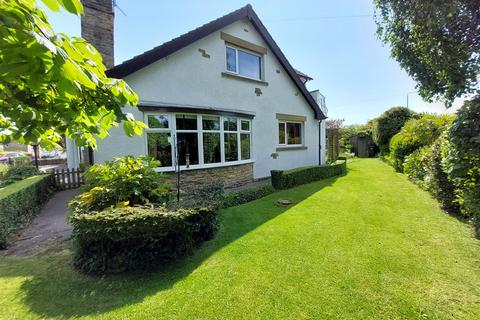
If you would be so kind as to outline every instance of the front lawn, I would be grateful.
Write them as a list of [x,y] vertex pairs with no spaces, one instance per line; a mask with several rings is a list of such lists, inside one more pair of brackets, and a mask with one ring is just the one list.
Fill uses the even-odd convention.
[[[330,179],[275,193],[254,202],[222,211],[222,227],[216,238],[204,244],[196,254],[173,265],[149,272],[105,277],[84,276],[72,270],[69,253],[65,252],[51,256],[22,258],[0,257],[0,319],[76,318],[113,319],[401,319],[480,319],[480,241],[475,239],[469,226],[442,212],[433,199],[387,165],[374,158],[350,162],[348,175]],[[291,207],[282,207],[276,204],[278,198],[287,198],[295,201]]]

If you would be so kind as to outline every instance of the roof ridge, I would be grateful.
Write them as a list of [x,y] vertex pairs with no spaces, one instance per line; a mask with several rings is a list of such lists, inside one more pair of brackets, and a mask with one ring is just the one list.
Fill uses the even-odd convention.
[[178,36],[148,50],[134,56],[107,70],[107,74],[111,73],[115,75],[115,70],[120,66],[131,63],[134,60],[142,56],[152,54],[156,51],[162,48],[174,43],[180,39],[196,33],[194,32],[198,32],[209,25],[212,25],[222,20],[229,16],[239,14],[243,11],[246,11],[244,16],[247,16],[248,8],[252,8],[250,4],[247,5],[231,12],[208,22],[194,29],[179,35]]
[[130,59],[123,62],[106,71],[106,73],[109,77],[122,78],[147,66],[171,54],[212,33],[217,31],[230,24],[243,18],[248,18],[256,30],[268,45],[281,64],[313,110],[317,119],[325,119],[326,117],[302,81],[296,71],[291,65],[275,41],[257,15],[250,4],[247,5],[209,22],[177,37],[141,54],[135,56]]

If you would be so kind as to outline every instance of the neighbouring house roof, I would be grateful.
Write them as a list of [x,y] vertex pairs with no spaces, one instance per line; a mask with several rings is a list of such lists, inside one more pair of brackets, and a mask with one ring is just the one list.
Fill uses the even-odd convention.
[[[270,48],[297,87],[313,110],[316,118],[321,120],[326,119],[320,108],[301,80],[297,70],[292,67],[284,55],[254,11],[251,5],[248,5],[219,18],[163,44],[130,59],[110,69],[106,72],[109,77],[122,78],[143,68],[185,47],[192,43],[241,19],[248,19]],[[302,73],[301,77],[312,79]]]
[[294,69],[297,74],[300,78],[304,78],[306,80],[305,82],[312,80],[313,80],[313,78],[304,73],[297,69]]

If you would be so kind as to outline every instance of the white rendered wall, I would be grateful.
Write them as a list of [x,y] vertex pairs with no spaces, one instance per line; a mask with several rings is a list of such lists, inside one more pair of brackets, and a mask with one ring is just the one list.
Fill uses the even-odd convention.
[[[287,169],[319,163],[319,122],[314,117],[314,112],[293,82],[274,56],[269,47],[264,58],[264,80],[268,82],[268,86],[239,79],[234,79],[222,76],[225,69],[225,43],[220,37],[219,30],[177,52],[142,69],[124,78],[139,96],[140,101],[147,102],[238,110],[242,110],[256,115],[252,121],[252,157],[255,161],[254,166],[254,178],[270,177],[270,169]],[[110,137],[98,142],[98,149],[94,154],[95,163],[101,163],[114,157],[127,154],[140,155],[146,154],[145,136],[130,138],[126,137],[121,127],[110,130]],[[304,128],[304,144],[307,150],[276,151],[278,140],[278,125],[276,113],[304,116],[307,118]],[[222,31],[263,47],[268,47],[248,21],[238,21],[226,27]],[[143,119],[142,112],[128,107],[129,112],[133,112],[136,119]],[[204,49],[210,58],[204,58],[198,49]],[[255,88],[260,88],[263,93],[259,96],[255,95]],[[277,160],[272,157],[272,153],[278,153]]]
[[320,164],[324,165],[326,162],[326,124],[325,120],[321,120],[319,125],[320,127]]

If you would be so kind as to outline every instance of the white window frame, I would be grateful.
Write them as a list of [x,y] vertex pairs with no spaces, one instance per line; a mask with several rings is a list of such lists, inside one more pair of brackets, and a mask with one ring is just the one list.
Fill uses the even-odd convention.
[[[188,132],[197,133],[198,141],[198,148],[199,164],[191,165],[187,169],[186,165],[180,165],[181,171],[207,168],[222,167],[255,162],[254,158],[252,142],[252,119],[235,116],[226,116],[214,114],[208,114],[186,113],[178,112],[174,113],[170,112],[144,112],[144,123],[148,125],[148,117],[162,115],[166,116],[169,124],[169,128],[147,128],[145,136],[145,154],[148,154],[148,133],[154,133],[159,132],[166,133],[170,133],[171,160],[172,166],[166,167],[158,167],[155,171],[164,172],[175,171],[175,153],[174,142],[177,138],[177,132]],[[203,133],[220,133],[221,162],[204,164]],[[226,162],[225,157],[224,133],[237,133],[237,146],[238,160]],[[176,117],[182,115],[193,115],[197,117],[197,130],[176,130]],[[250,141],[250,159],[241,160],[241,133],[248,133]],[[218,117],[220,122],[220,130],[203,130],[203,116],[212,117]],[[228,131],[224,130],[224,118],[236,118],[237,124],[237,131]],[[241,120],[249,122],[249,130],[241,130]]]
[[174,154],[173,139],[174,141],[173,131],[175,127],[174,118],[171,114],[163,112],[156,113],[151,113],[145,114],[144,119],[144,123],[148,126],[148,116],[156,116],[160,115],[165,116],[168,120],[168,128],[149,128],[145,129],[145,145],[146,155],[148,155],[148,136],[147,138],[148,133],[170,133],[170,139],[171,156],[171,160],[172,166],[168,167],[158,167],[161,168],[174,168],[175,163],[174,162],[175,158]]
[[[278,146],[285,147],[293,147],[304,146],[305,143],[304,138],[304,122],[300,121],[280,120],[278,121],[277,130],[277,139],[279,139],[280,135],[279,123],[280,124],[284,124],[285,128],[285,134],[284,139],[285,143],[281,144],[279,140],[277,141],[278,145]],[[287,123],[300,124],[300,133],[301,143],[299,144],[288,144],[288,138]]]
[[[203,161],[203,134],[200,127],[202,125],[201,118],[200,116],[196,114],[182,113],[175,113],[172,117],[174,120],[175,125],[174,129],[175,133],[175,142],[178,136],[177,133],[196,133],[197,135],[197,140],[198,148],[197,152],[198,156],[198,164],[192,164],[195,165],[199,165],[202,163],[200,158],[201,156]],[[197,124],[197,128],[196,130],[188,129],[177,129],[177,117],[181,116],[195,116]],[[202,143],[202,147],[200,149],[200,143]],[[172,155],[173,159],[175,159],[175,155]],[[201,135],[202,137],[199,136]],[[173,140],[171,143],[172,144]],[[191,163],[190,166],[192,165]]]
[[[264,62],[263,55],[254,52],[244,48],[238,47],[229,44],[225,46],[225,71],[228,73],[234,74],[238,76],[242,77],[259,81],[262,81],[264,77],[263,76],[263,64]],[[238,52],[239,50],[252,55],[259,57],[260,64],[259,69],[260,75],[259,73],[259,78],[252,77],[240,74],[239,71],[239,65]],[[227,48],[229,48],[235,50],[235,58],[236,70],[234,71],[228,70],[227,65]]]
[[[252,123],[249,119],[245,119],[239,118],[238,125],[238,136],[239,156],[239,160],[242,161],[241,146],[241,135],[244,134],[248,134],[249,136],[249,145],[250,151],[249,149],[250,154],[250,158],[252,158],[252,127]],[[243,121],[244,121],[248,122],[249,128],[248,130],[243,130],[241,126],[242,122]],[[244,159],[247,160],[249,159]]]
[[[219,115],[203,115],[199,116],[200,119],[201,131],[200,136],[201,134],[201,142],[202,144],[200,148],[200,137],[199,140],[199,148],[201,149],[202,159],[201,157],[201,162],[204,166],[215,165],[220,165],[225,162],[224,159],[224,148],[222,147],[223,143],[222,128],[223,123],[222,122],[222,117]],[[205,133],[218,133],[220,136],[220,162],[205,164],[204,154],[203,135]],[[217,130],[207,130],[203,129],[203,117],[205,116],[210,117],[214,117],[218,118],[219,124],[219,129]]]

